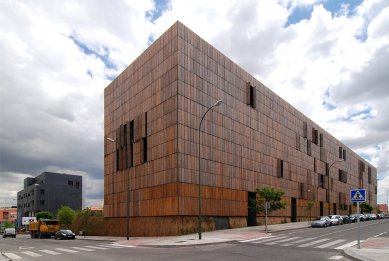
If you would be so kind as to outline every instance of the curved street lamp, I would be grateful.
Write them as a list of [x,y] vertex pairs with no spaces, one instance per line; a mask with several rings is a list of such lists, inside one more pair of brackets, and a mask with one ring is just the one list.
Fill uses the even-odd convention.
[[345,160],[341,159],[339,160],[337,160],[333,162],[330,166],[328,170],[328,212],[329,214],[327,215],[331,215],[330,210],[331,209],[330,196],[331,191],[330,188],[330,174],[331,168],[335,163],[339,162],[343,162]]
[[198,216],[198,230],[199,240],[201,240],[202,226],[202,205],[201,186],[201,172],[200,168],[201,164],[201,151],[200,153],[201,147],[201,126],[204,119],[206,115],[209,111],[215,107],[220,105],[223,101],[219,100],[217,102],[207,109],[205,113],[203,115],[200,121],[198,131],[198,169],[199,173],[198,178],[198,203],[199,207]]

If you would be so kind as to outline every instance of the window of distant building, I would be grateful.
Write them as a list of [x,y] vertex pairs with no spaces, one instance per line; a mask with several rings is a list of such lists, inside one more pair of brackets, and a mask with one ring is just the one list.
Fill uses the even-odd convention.
[[73,186],[73,181],[71,180],[69,180],[68,183],[69,186]]

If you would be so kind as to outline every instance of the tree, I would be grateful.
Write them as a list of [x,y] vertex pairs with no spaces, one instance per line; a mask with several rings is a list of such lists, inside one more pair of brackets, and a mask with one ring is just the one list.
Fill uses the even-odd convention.
[[364,202],[360,204],[360,212],[363,213],[371,213],[371,212],[374,208],[374,207],[370,205],[365,202]]
[[90,208],[85,208],[85,209],[80,211],[77,213],[77,217],[78,217],[82,220],[82,224],[84,237],[85,237],[88,229],[88,221],[93,214],[93,213]]
[[5,221],[3,224],[4,228],[14,228],[15,226],[15,225],[8,221]]
[[267,202],[268,206],[268,212],[269,214],[274,211],[280,209],[284,209],[286,205],[286,203],[282,202],[282,197],[284,194],[284,192],[273,188],[267,187],[263,187],[265,188],[256,189],[256,202],[252,203],[252,207],[256,209],[257,213],[264,213],[265,211],[265,202]]
[[69,207],[67,206],[62,206],[58,211],[57,215],[59,223],[62,225],[65,225],[66,228],[68,228],[68,226],[72,224],[75,217],[75,211]]
[[314,201],[310,200],[309,202],[308,200],[307,207],[307,208],[309,212],[309,220],[311,223],[311,210],[314,205]]
[[38,212],[36,215],[37,220],[44,219],[53,219],[54,216],[53,213],[49,212]]

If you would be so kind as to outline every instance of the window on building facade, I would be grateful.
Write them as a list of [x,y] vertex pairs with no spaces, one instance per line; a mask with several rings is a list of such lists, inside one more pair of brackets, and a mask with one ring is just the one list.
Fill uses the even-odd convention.
[[347,150],[343,149],[343,160],[346,161],[346,151]]
[[306,198],[305,191],[305,184],[303,183],[299,183],[299,190],[300,198],[304,199]]
[[325,188],[325,178],[323,174],[319,174],[319,187],[324,188]]
[[307,140],[307,153],[310,157],[311,155],[311,141],[309,140]]
[[277,173],[278,178],[283,178],[284,176],[284,161],[280,159],[278,159],[278,163],[277,170],[278,170],[277,172],[278,174]]
[[252,86],[250,82],[247,82],[246,85],[246,104],[249,105],[254,108],[256,107],[256,90],[254,86]]
[[312,127],[312,142],[317,145],[318,143],[318,130],[316,130],[316,129]]
[[73,181],[69,180],[68,183],[69,186],[73,186]]
[[45,201],[43,200],[41,200],[40,203],[41,205],[45,205]]
[[368,183],[371,184],[372,182],[371,168],[372,167],[368,166]]
[[300,136],[297,132],[296,134],[296,150],[299,150],[299,152],[301,148],[300,147]]
[[339,158],[342,159],[343,159],[343,148],[341,147],[339,147]]
[[246,85],[246,102],[248,106],[249,104],[252,108],[256,108],[256,88],[253,86],[252,86],[250,82],[247,82]]
[[308,130],[307,123],[305,120],[303,123],[303,137],[306,138],[308,137]]
[[343,171],[344,170],[339,170],[338,175],[339,173],[339,181],[344,182],[342,183],[347,183],[347,172]]
[[147,162],[148,159],[147,154],[147,137],[143,137],[141,141],[142,141],[141,145],[142,153],[142,163]]
[[314,158],[314,172],[317,173],[317,167],[316,158]]
[[76,182],[76,188],[77,190],[80,186],[80,182]]
[[41,189],[40,192],[41,195],[44,195],[45,194],[45,190],[43,189]]
[[320,133],[320,147],[323,147],[323,135],[324,134]]

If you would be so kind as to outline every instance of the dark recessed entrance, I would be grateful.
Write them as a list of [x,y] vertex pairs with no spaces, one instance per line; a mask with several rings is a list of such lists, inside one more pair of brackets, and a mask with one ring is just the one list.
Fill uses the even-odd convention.
[[296,198],[291,198],[291,222],[296,222],[297,220],[297,202]]
[[248,211],[247,222],[247,226],[255,226],[257,225],[256,218],[256,210],[254,206],[256,199],[256,193],[254,192],[248,192]]

